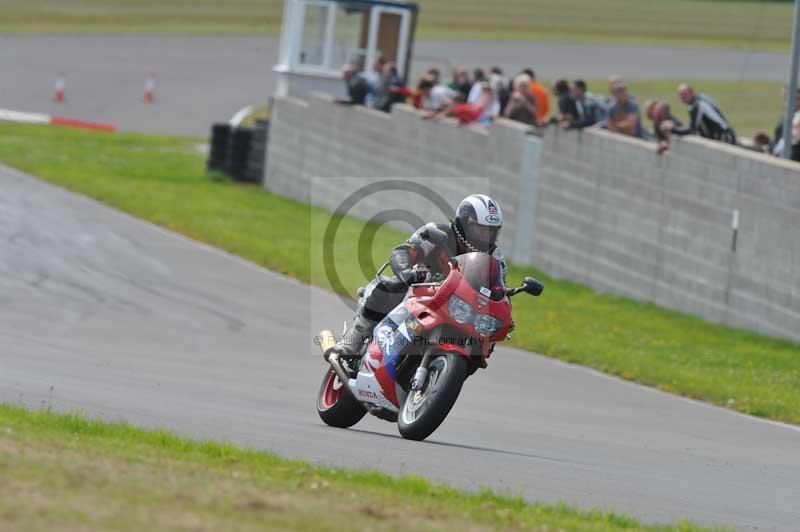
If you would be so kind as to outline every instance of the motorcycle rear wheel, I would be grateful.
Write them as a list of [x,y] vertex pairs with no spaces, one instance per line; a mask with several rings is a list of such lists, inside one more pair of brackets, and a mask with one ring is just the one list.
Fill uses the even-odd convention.
[[347,428],[354,425],[365,416],[366,410],[362,404],[356,400],[346,388],[347,384],[342,382],[331,368],[324,375],[318,395],[317,406],[318,413],[323,422],[330,426],[341,428]]
[[432,358],[428,366],[428,376],[422,390],[416,392],[410,391],[405,400],[398,416],[398,426],[400,434],[403,438],[417,441],[424,440],[437,429],[447,416],[459,396],[463,383],[467,376],[468,370],[468,361],[464,356],[454,353],[442,353]]

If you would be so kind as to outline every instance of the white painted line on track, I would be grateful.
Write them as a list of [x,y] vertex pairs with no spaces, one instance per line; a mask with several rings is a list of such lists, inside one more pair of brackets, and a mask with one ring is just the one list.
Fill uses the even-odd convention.
[[0,121],[7,121],[23,123],[38,124],[49,124],[50,120],[50,116],[45,114],[21,112],[7,109],[0,109]]

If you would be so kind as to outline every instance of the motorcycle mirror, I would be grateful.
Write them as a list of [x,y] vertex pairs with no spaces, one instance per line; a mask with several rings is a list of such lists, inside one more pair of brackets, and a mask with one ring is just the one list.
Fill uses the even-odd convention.
[[420,233],[421,238],[425,240],[429,241],[437,245],[442,245],[446,243],[448,239],[447,233],[441,230],[432,223],[426,226]]
[[543,293],[544,285],[539,281],[531,277],[525,277],[522,285],[520,288],[524,291],[534,296],[539,296]]

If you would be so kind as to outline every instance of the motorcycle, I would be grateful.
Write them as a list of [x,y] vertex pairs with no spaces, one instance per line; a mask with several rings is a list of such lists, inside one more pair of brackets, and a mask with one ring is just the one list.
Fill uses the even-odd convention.
[[[371,342],[363,346],[357,374],[351,378],[337,352],[332,350],[336,343],[335,335],[329,330],[320,332],[318,343],[330,367],[323,377],[317,400],[318,415],[327,425],[343,428],[353,426],[368,413],[397,424],[403,439],[424,440],[440,426],[457,400],[465,380],[480,368],[485,368],[495,343],[506,339],[513,328],[510,298],[523,292],[536,296],[542,295],[544,285],[527,276],[521,286],[509,289],[505,287],[501,262],[495,257],[486,253],[472,252],[449,258],[450,271],[446,275],[427,273],[425,280],[410,285],[403,301],[375,326]],[[444,244],[448,235],[434,226],[421,232],[423,238],[437,244]],[[387,262],[375,276],[380,276],[389,264]]]

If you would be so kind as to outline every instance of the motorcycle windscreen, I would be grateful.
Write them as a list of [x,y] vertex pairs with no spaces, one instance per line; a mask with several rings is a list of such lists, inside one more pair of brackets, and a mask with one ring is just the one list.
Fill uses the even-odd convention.
[[475,290],[494,301],[501,301],[505,295],[505,287],[503,279],[503,269],[499,260],[495,257],[486,253],[476,252],[456,256],[460,266],[463,277],[469,285]]

